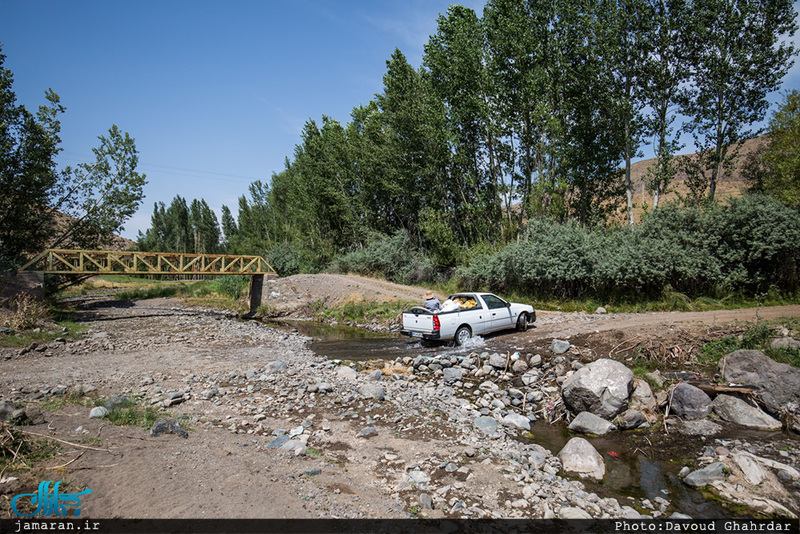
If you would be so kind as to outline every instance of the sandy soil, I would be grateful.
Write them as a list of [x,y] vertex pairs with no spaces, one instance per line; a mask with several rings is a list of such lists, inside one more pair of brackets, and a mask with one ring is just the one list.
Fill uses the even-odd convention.
[[[143,404],[163,403],[170,392],[183,391],[185,401],[165,409],[174,417],[181,416],[190,431],[187,439],[174,435],[151,437],[143,428],[111,426],[105,420],[88,418],[89,406],[67,404],[45,412],[46,423],[24,429],[62,440],[59,454],[32,471],[13,474],[20,479],[0,484],[0,514],[10,518],[9,499],[24,490],[32,491],[39,480],[64,480],[74,488],[92,488],[92,496],[84,499],[84,516],[159,518],[204,517],[314,518],[407,517],[420,491],[403,486],[404,474],[422,465],[432,469],[449,460],[467,470],[454,472],[437,471],[456,497],[502,516],[520,485],[507,473],[507,459],[475,452],[439,412],[397,405],[393,400],[376,403],[350,396],[338,382],[336,395],[315,395],[307,389],[314,377],[333,377],[335,372],[306,348],[306,339],[209,310],[185,308],[176,301],[160,300],[125,303],[99,298],[82,302],[81,314],[88,327],[84,340],[26,352],[0,348],[0,400],[35,402],[51,398],[53,388],[93,390],[103,398],[113,395],[140,397]],[[695,313],[663,313],[604,315],[540,312],[535,329],[496,338],[505,347],[531,351],[546,348],[553,337],[569,337],[591,357],[604,357],[629,340],[660,335],[667,345],[714,328],[731,328],[732,322],[800,315],[800,306],[784,307]],[[276,307],[299,309],[313,301],[420,299],[425,290],[365,278],[334,275],[302,275],[265,283],[265,297]],[[287,431],[304,423],[308,444],[303,454],[266,447],[278,429]],[[290,369],[276,381],[262,375],[269,362],[285,361]],[[377,435],[366,439],[356,435],[368,425],[377,428]],[[212,398],[205,395],[212,387],[219,391]],[[430,510],[431,517],[444,516],[440,510]]]

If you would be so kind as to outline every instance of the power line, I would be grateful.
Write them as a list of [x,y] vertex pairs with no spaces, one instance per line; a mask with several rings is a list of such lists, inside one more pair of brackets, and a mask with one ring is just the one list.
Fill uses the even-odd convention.
[[[152,170],[153,172],[178,176],[191,177],[210,180],[227,181],[231,180],[252,182],[263,179],[249,176],[211,171],[163,165],[141,162],[137,168],[145,171]],[[91,156],[74,153],[65,152],[61,159],[67,159],[75,162],[82,163],[91,159]],[[221,180],[226,177],[229,180]]]

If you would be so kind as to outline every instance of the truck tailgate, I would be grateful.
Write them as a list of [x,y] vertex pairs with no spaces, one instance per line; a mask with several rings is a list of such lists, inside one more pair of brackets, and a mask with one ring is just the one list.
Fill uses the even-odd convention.
[[428,333],[428,334],[433,332],[433,314],[421,312],[422,313],[416,313],[411,311],[409,312],[404,312],[402,317],[403,319],[403,329],[410,332]]

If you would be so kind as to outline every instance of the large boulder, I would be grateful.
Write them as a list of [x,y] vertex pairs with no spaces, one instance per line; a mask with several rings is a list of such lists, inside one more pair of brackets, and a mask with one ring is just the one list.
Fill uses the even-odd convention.
[[582,412],[587,411],[606,419],[610,419],[628,408],[628,400],[633,390],[633,372],[624,365],[616,361],[608,359],[600,359],[579,369],[565,381],[562,387],[562,395],[567,406],[575,412]]
[[752,350],[740,350],[731,353],[721,359],[718,365],[719,372],[725,381],[756,387],[768,411],[775,414],[789,403],[800,403],[800,370],[789,365],[776,362],[760,351]]
[[782,429],[782,425],[780,421],[769,416],[757,407],[752,406],[746,402],[738,398],[732,396],[721,394],[716,397],[713,402],[713,408],[716,414],[726,421],[732,422],[745,427],[763,430],[778,431]]
[[710,414],[712,407],[712,402],[709,396],[700,389],[685,382],[681,382],[673,388],[671,398],[671,412],[682,418],[690,420],[702,419]]
[[570,474],[575,474],[582,478],[590,477],[598,480],[602,480],[605,474],[605,465],[601,456],[591,444],[585,438],[575,437],[568,441],[564,447],[557,455],[561,462],[563,471]]

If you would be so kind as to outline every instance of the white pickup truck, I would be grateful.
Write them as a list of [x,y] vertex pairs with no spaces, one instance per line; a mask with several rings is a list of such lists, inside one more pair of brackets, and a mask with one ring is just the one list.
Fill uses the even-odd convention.
[[445,341],[454,340],[457,345],[462,345],[473,336],[516,327],[517,331],[525,331],[530,323],[534,323],[536,316],[533,307],[529,305],[508,302],[491,293],[459,293],[450,295],[449,300],[462,302],[462,307],[456,310],[434,313],[423,307],[415,307],[402,314],[403,326],[400,333],[407,336],[420,338],[426,340],[438,340]]

